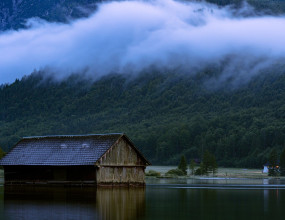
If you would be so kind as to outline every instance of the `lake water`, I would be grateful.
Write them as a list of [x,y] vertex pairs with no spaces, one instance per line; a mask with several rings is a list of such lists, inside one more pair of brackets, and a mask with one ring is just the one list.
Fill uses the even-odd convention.
[[48,219],[99,219],[106,220],[151,219],[155,220],[170,219],[178,220],[183,219],[249,219],[253,220],[268,219],[284,219],[285,213],[285,188],[284,181],[277,179],[272,180],[264,179],[249,180],[243,179],[198,179],[194,180],[184,179],[148,179],[146,188],[95,188],[89,187],[85,188],[63,187],[21,187],[19,186],[7,187],[0,186],[0,219],[25,219],[29,220]]

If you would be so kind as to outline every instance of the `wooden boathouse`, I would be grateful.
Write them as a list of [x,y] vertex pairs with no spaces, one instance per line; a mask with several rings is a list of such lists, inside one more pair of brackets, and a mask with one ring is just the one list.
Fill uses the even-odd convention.
[[145,183],[144,179],[146,166],[150,164],[126,135],[121,134],[102,134],[80,135],[42,136],[30,137],[26,137],[20,140],[15,146],[0,162],[4,169],[5,184],[67,184],[75,185],[78,184],[115,185],[134,185],[143,186]]

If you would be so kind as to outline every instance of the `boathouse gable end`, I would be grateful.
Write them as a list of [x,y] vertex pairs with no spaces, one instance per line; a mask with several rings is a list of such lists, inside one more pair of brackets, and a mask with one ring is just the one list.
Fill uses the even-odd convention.
[[97,183],[101,185],[112,183],[110,184],[134,184],[139,185],[144,184],[145,168],[149,163],[137,150],[133,145],[127,138],[123,136],[98,160],[97,164],[98,168],[97,175]]
[[102,157],[98,160],[96,164],[103,166],[104,165],[123,165],[136,166],[140,165],[145,166],[150,164],[134,146],[125,136],[123,136],[117,140],[112,147],[110,147],[106,153],[102,155]]

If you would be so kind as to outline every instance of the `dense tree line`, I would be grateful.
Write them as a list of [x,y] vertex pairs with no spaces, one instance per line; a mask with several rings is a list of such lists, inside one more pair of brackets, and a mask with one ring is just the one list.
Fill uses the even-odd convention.
[[0,145],[6,151],[12,148],[20,138],[24,136],[58,134],[78,134],[112,132],[126,132],[153,164],[178,164],[182,154],[189,158],[202,158],[203,152],[208,150],[215,155],[219,166],[242,167],[261,167],[267,160],[272,148],[276,148],[279,152],[285,145],[285,74],[260,75],[249,83],[232,89],[221,85],[217,88],[206,86],[205,80],[209,76],[205,73],[195,76],[171,73],[153,72],[142,74],[132,79],[118,75],[107,76],[93,83],[73,76],[61,82],[55,82],[51,79],[43,78],[41,73],[36,73],[8,85],[2,85],[0,89]]

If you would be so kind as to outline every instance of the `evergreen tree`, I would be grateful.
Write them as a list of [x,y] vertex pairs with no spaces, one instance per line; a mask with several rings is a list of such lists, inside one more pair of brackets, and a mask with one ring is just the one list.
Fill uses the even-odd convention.
[[181,158],[180,162],[178,166],[178,170],[179,168],[182,172],[183,171],[184,174],[187,175],[187,164],[186,159],[184,154]]
[[200,164],[203,164],[203,168],[201,165],[201,169],[202,173],[208,175],[209,172],[212,172],[213,174],[214,175],[217,171],[217,165],[215,156],[212,154],[207,150],[206,150],[203,155],[203,163]]
[[201,174],[199,175],[203,175],[206,174],[207,176],[207,169],[204,163],[202,161],[200,164],[200,172]]
[[276,176],[278,175],[278,171],[277,167],[278,163],[278,157],[276,149],[273,149],[270,154],[269,159],[269,171],[268,175],[271,176]]
[[217,173],[217,168],[218,168],[215,156],[212,154],[211,155],[210,161],[211,159],[210,163],[211,161],[210,165],[211,163],[210,168],[210,172],[211,170],[213,175]]
[[281,176],[285,176],[285,149],[283,149],[283,150],[280,157],[280,172]]
[[203,163],[203,167],[202,171],[205,171],[202,173],[208,175],[209,169],[210,171],[211,161],[211,155],[209,151],[207,150],[206,150],[203,155],[203,160],[202,158]]
[[192,159],[190,162],[189,168],[191,171],[191,175],[194,175],[195,171],[195,168],[196,164],[194,160]]

